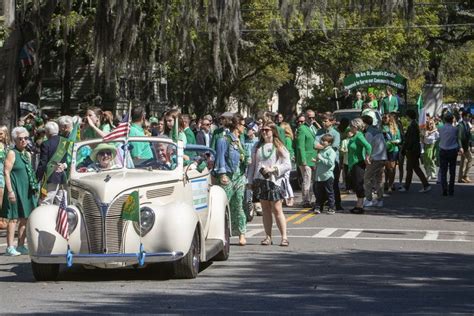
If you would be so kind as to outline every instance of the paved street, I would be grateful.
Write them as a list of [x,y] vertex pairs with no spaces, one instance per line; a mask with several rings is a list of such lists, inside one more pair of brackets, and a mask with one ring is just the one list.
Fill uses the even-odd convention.
[[[276,245],[265,247],[258,245],[264,235],[260,216],[248,225],[248,247],[238,247],[234,238],[230,259],[225,262],[216,262],[206,266],[196,280],[167,280],[155,269],[137,270],[87,270],[77,267],[63,272],[58,282],[34,282],[27,256],[13,258],[0,256],[1,314],[36,313],[40,314],[61,313],[93,314],[105,312],[139,314],[160,313],[231,314],[239,312],[256,313],[329,314],[377,314],[402,313],[423,314],[474,313],[474,185],[457,185],[454,197],[441,197],[439,186],[434,185],[432,193],[418,194],[420,186],[417,182],[410,193],[396,193],[385,199],[385,208],[369,210],[365,215],[352,215],[347,211],[353,203],[353,196],[343,197],[346,211],[333,215],[315,215],[300,209],[286,209],[290,242],[290,248],[278,247],[279,237],[276,229],[274,238]],[[1,230],[0,251],[5,249],[5,232]]]

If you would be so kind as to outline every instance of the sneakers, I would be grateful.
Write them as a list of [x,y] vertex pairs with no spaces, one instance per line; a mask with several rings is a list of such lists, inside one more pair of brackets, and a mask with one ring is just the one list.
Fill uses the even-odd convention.
[[418,192],[421,193],[426,193],[430,191],[431,191],[432,187],[429,185],[425,187]]
[[328,216],[329,215],[331,215],[335,214],[335,210],[331,208],[330,207],[327,211]]
[[22,246],[18,246],[16,249],[16,251],[20,253],[22,255],[28,255],[29,253],[29,251],[27,247],[23,245]]
[[9,247],[7,247],[5,255],[8,256],[19,256],[22,254],[16,250],[15,247],[11,246]]
[[373,206],[373,202],[374,201],[370,200],[365,199],[363,205],[365,207],[371,207]]
[[313,210],[312,208],[312,213],[315,214],[321,214],[321,212],[318,208],[314,208]]
[[398,191],[401,192],[407,192],[406,188],[402,186],[400,187],[399,187]]

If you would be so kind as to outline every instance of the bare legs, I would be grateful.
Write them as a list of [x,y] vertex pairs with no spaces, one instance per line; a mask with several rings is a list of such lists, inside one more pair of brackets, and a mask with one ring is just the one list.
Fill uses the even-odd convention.
[[9,247],[14,246],[14,242],[16,226],[17,222],[19,222],[18,231],[18,246],[23,246],[25,242],[26,236],[26,227],[27,219],[23,218],[21,218],[17,220],[16,219],[12,219],[8,221],[7,232],[7,247]]
[[267,236],[271,238],[272,232],[273,219],[272,215],[274,216],[278,228],[283,239],[287,239],[287,225],[286,218],[283,212],[282,205],[282,201],[273,201],[261,200],[263,215],[263,219],[264,229]]

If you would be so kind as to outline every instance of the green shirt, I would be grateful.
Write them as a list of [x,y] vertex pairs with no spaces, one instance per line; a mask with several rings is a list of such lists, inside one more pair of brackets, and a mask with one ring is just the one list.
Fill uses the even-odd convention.
[[349,170],[351,170],[353,166],[365,160],[366,156],[371,154],[372,148],[365,138],[362,132],[358,131],[349,141],[348,146],[348,162]]
[[[130,142],[133,148],[132,149],[130,153],[132,158],[145,159],[149,159],[153,158],[153,154],[149,143],[147,142]],[[130,136],[145,136],[144,131],[141,125],[134,123],[132,123],[130,128],[129,135]]]
[[316,181],[325,181],[334,177],[334,170],[336,162],[336,153],[331,146],[328,146],[323,149],[319,151],[317,155],[316,168],[316,173],[315,177]]
[[362,109],[363,104],[363,100],[362,99],[360,100],[356,100],[353,105],[353,108],[356,109]]

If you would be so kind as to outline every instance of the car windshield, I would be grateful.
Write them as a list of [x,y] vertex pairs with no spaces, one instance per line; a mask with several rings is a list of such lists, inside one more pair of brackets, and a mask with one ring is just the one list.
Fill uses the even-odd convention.
[[83,173],[108,171],[125,167],[128,169],[165,170],[175,170],[177,163],[177,147],[175,144],[156,140],[158,141],[130,141],[127,145],[123,142],[104,142],[84,145],[78,148],[76,155],[76,171]]

